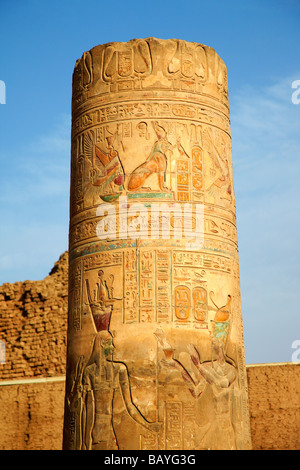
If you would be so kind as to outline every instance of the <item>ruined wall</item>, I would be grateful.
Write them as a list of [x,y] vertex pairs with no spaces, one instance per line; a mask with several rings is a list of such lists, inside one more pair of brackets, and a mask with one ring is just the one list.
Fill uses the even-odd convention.
[[251,432],[253,449],[285,450],[300,450],[300,364],[286,363],[282,364],[255,365],[247,367]]
[[[64,383],[66,346],[68,262],[68,254],[64,253],[44,281],[29,281],[0,285],[0,341],[5,341],[6,351],[5,363],[0,363],[0,449],[53,450],[61,450],[62,443],[65,382]],[[300,365],[288,364],[270,364],[248,365],[247,370],[249,394],[250,421],[253,449],[292,450],[300,449]]]
[[68,290],[68,254],[64,253],[46,278],[40,281],[33,281],[17,282],[13,284],[5,283],[0,287],[0,340],[5,346],[5,359],[0,362],[0,380],[26,377],[59,375],[65,373],[66,342]]
[[10,385],[0,386],[0,450],[60,450],[62,447],[62,433],[64,406],[64,399],[65,383],[64,377],[48,382],[25,383],[26,381]]

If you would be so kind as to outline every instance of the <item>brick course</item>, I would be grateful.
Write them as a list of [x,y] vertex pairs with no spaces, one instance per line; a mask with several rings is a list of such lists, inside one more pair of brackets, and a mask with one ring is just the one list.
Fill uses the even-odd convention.
[[43,281],[32,281],[18,282],[13,284],[5,283],[0,287],[0,339],[5,345],[5,364],[0,364],[0,380],[25,377],[61,375],[65,373],[66,342],[68,297],[68,253],[66,252],[59,259],[48,276]]

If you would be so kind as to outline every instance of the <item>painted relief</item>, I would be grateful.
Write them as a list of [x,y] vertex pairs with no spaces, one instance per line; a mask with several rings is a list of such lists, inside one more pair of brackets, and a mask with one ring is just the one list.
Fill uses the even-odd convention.
[[[64,437],[64,448],[86,450],[158,450],[247,449],[251,447],[240,298],[238,255],[228,102],[227,73],[224,63],[210,47],[175,39],[165,40],[146,38],[123,43],[111,43],[98,46],[85,53],[75,66],[73,80],[69,258],[69,303],[68,356]],[[201,232],[201,243],[188,238],[197,230]],[[198,224],[198,207],[202,207],[202,224]]]
[[[151,188],[143,187],[146,181],[152,174],[156,174],[158,179],[158,186],[161,191],[167,191],[171,188],[166,187],[166,175],[168,163],[168,159],[167,154],[177,147],[180,153],[186,154],[179,140],[178,140],[176,145],[171,144],[168,139],[166,130],[156,121],[152,123],[157,138],[146,160],[133,171],[130,176],[127,187],[128,191],[136,191],[142,188],[144,190],[151,190]],[[146,123],[139,123],[139,136],[147,136],[147,127],[141,127],[141,125]]]
[[214,138],[211,132],[207,129],[206,135],[208,152],[210,160],[210,174],[208,178],[208,183],[206,190],[208,196],[215,204],[219,204],[227,206],[231,206],[233,202],[233,195],[232,178],[230,173],[225,142],[224,139],[217,136]]
[[107,149],[103,150],[97,145],[95,143],[93,139],[93,133],[91,132],[85,135],[84,148],[85,146],[85,155],[89,158],[92,163],[92,168],[91,172],[93,177],[93,186],[99,187],[99,196],[103,201],[110,202],[118,198],[121,194],[124,187],[124,180],[125,178],[123,166],[119,157],[118,151],[114,149],[113,145],[117,135],[117,130],[114,135],[108,136],[106,137],[107,145]]
[[190,179],[189,162],[185,160],[178,160],[177,163],[176,173],[177,175],[177,196],[179,201],[187,202],[190,201]]
[[82,305],[81,301],[82,293],[83,268],[81,259],[77,262],[73,262],[71,265],[71,274],[69,277],[69,305],[70,307],[69,312],[70,318],[69,322],[72,328],[76,331],[80,330],[82,325]]
[[[191,93],[205,92],[205,87],[213,87],[224,101],[228,99],[227,69],[221,58],[215,58],[215,52],[206,46],[174,39],[162,41],[155,38],[146,39],[136,39],[127,43],[111,43],[95,47],[90,51],[84,53],[82,59],[77,62],[74,70],[73,81],[73,94],[75,103],[80,103],[84,94],[90,95],[92,91],[101,94],[105,94],[118,91],[136,90],[137,89],[148,90],[160,88],[172,91],[178,90]],[[156,59],[161,56],[161,60]]]
[[167,162],[166,152],[173,146],[167,139],[166,131],[154,121],[153,126],[158,140],[155,142],[151,151],[145,162],[143,163],[133,171],[128,182],[128,191],[135,191],[141,188],[149,176],[154,173],[157,174],[159,187],[163,191],[168,189],[165,185],[166,178]]
[[155,321],[155,308],[154,304],[155,286],[154,274],[155,266],[154,255],[153,251],[143,250],[140,254],[140,317],[140,321],[145,322],[151,322]]
[[[204,48],[200,46],[194,47],[178,44],[177,51],[177,60],[179,59],[181,63],[181,71],[182,75],[186,78],[191,78],[195,75],[203,80],[204,80],[206,76],[207,70],[206,56]],[[173,67],[172,68],[174,71],[174,60],[175,56],[172,60]],[[181,50],[181,57],[179,57],[179,47]],[[169,67],[170,70],[171,63]]]
[[216,306],[217,310],[214,317],[212,321],[213,327],[213,336],[223,342],[224,345],[226,345],[229,337],[230,331],[231,310],[231,306],[232,300],[231,295],[227,295],[227,301],[225,305],[219,308],[215,303],[212,296],[213,294],[211,291],[210,295],[212,302]]
[[194,315],[195,319],[201,322],[203,322],[207,321],[208,310],[207,295],[207,291],[202,287],[197,287],[193,289],[193,305]]
[[80,356],[77,364],[75,378],[68,399],[69,409],[78,413],[76,431],[75,446],[76,450],[118,450],[119,448],[113,422],[114,418],[113,406],[115,393],[119,388],[128,413],[132,419],[152,433],[157,433],[160,429],[160,423],[150,423],[140,412],[132,400],[132,396],[127,368],[125,363],[114,361],[113,357],[114,345],[112,333],[108,330],[109,320],[106,324],[94,322],[97,333],[94,337],[90,353],[87,360]]
[[[163,355],[160,361],[162,369],[178,371],[186,387],[195,401],[194,415],[197,415],[197,410],[207,407],[205,395],[210,397],[213,414],[201,423],[194,423],[199,426],[198,438],[194,444],[194,449],[202,449],[219,450],[223,449],[232,450],[237,449],[239,445],[239,429],[240,423],[235,421],[237,414],[233,409],[233,390],[236,384],[238,375],[237,369],[234,361],[228,357],[222,341],[214,337],[211,340],[211,359],[203,362],[197,348],[192,344],[186,344],[186,350],[190,359],[190,364],[187,366],[180,361],[176,350],[170,346],[163,331],[158,329],[155,333],[159,345],[163,352]],[[181,409],[184,404],[179,402],[178,405]],[[167,409],[169,405],[167,401],[166,405]],[[169,423],[165,422],[166,428]],[[179,429],[182,430],[182,423]],[[206,392],[208,388],[210,393]]]
[[170,320],[171,312],[171,307],[172,299],[170,295],[169,284],[171,268],[171,262],[170,251],[161,249],[156,251],[156,317],[156,322],[165,322]]
[[131,81],[122,83],[121,79],[132,78],[133,73],[141,77],[148,76],[151,71],[152,61],[148,43],[143,40],[136,41],[135,48],[127,48],[126,46],[120,50],[116,49],[113,44],[106,47],[103,59],[104,66],[103,67],[103,79],[108,82],[112,82],[119,78],[122,87],[130,86]]
[[188,287],[184,286],[177,286],[175,290],[175,314],[177,319],[183,321],[188,319],[190,315],[191,306],[190,303],[190,291]]
[[96,330],[99,331],[104,329],[108,329],[111,316],[113,308],[113,300],[115,300],[113,296],[113,286],[114,278],[111,273],[109,281],[104,279],[104,272],[102,269],[98,271],[98,281],[92,294],[90,287],[89,281],[90,280],[86,279],[86,287],[88,303],[91,311],[95,326]]
[[135,249],[130,249],[125,252],[124,279],[124,310],[123,323],[136,323],[139,319],[139,308],[138,287],[137,264],[138,263],[136,251]]

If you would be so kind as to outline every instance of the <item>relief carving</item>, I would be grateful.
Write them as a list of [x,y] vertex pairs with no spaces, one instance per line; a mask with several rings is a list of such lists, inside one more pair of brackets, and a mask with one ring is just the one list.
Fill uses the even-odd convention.
[[236,366],[233,360],[226,355],[223,341],[215,337],[211,338],[211,360],[202,363],[199,352],[194,344],[188,344],[186,348],[189,354],[191,363],[195,366],[192,373],[176,357],[176,350],[169,345],[162,329],[155,332],[158,343],[163,350],[164,356],[161,360],[162,366],[168,369],[175,369],[179,372],[191,395],[196,401],[198,409],[206,405],[202,403],[206,387],[210,387],[211,393],[212,405],[214,412],[210,418],[208,423],[198,423],[201,430],[196,448],[200,449],[221,450],[223,449],[232,450],[239,448],[237,442],[239,433],[238,428],[239,423],[236,423],[234,419],[236,414],[232,409],[233,405],[233,388],[238,376]]
[[[82,59],[76,62],[73,78],[73,93],[76,101],[81,102],[79,94],[92,86],[99,93],[106,93],[124,90],[162,88],[192,92],[198,92],[198,88],[206,84],[213,85],[224,98],[228,97],[227,74],[226,67],[220,58],[216,59],[214,51],[204,45],[177,40],[159,40],[154,38],[132,40],[128,43],[111,43],[93,48],[92,50],[84,53]],[[110,85],[107,88],[104,84]],[[102,62],[102,67],[98,65]]]
[[117,130],[114,135],[108,136],[106,137],[107,145],[107,150],[102,150],[99,146],[95,144],[93,137],[93,133],[87,133],[85,136],[84,146],[85,144],[85,155],[89,158],[92,163],[92,168],[91,172],[93,180],[92,184],[99,188],[99,197],[106,202],[112,201],[118,198],[122,192],[125,178],[123,166],[119,156],[118,151],[114,149],[114,142],[117,136]]
[[150,422],[141,414],[133,402],[128,371],[125,363],[113,361],[114,344],[111,332],[105,328],[100,328],[94,339],[89,358],[83,364],[83,358],[79,358],[74,384],[69,396],[69,405],[70,409],[78,408],[80,412],[80,425],[78,426],[76,440],[78,450],[118,450],[119,448],[113,422],[114,417],[113,410],[114,397],[116,389],[120,389],[127,411],[131,418],[150,432],[157,433],[160,429],[160,423]]
[[248,416],[247,385],[244,360],[235,205],[232,175],[232,161],[226,66],[212,48],[176,39],[165,40],[147,38],[121,43],[114,42],[97,46],[83,54],[75,66],[73,76],[70,219],[69,244],[69,303],[68,356],[64,440],[64,449],[98,450],[162,450],[247,449],[251,447]]
[[166,176],[168,159],[167,157],[167,153],[172,152],[173,148],[177,147],[180,153],[186,154],[179,140],[176,145],[173,145],[168,141],[167,134],[164,128],[155,121],[152,124],[156,134],[157,138],[145,162],[138,166],[131,174],[128,183],[128,191],[135,191],[141,188],[148,177],[153,174],[157,174],[159,189],[162,191],[168,191],[169,188],[166,187]]
[[109,45],[105,48],[103,60],[103,80],[109,82],[114,82],[119,79],[139,77],[143,77],[150,74],[152,68],[151,55],[148,43],[143,40],[137,40],[133,48],[124,46],[120,51],[113,44]]
[[166,153],[173,145],[169,142],[168,142],[166,133],[163,127],[159,126],[157,122],[152,123],[157,136],[157,140],[154,144],[151,152],[144,163],[135,169],[132,173],[128,182],[128,191],[135,191],[141,188],[148,177],[154,173],[157,174],[159,187],[163,191],[168,189],[165,185],[167,165],[167,160]]

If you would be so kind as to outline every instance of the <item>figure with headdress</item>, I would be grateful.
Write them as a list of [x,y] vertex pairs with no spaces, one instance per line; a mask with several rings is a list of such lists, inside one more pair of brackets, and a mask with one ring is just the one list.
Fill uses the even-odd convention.
[[217,309],[214,317],[211,321],[212,329],[212,333],[213,337],[218,338],[222,340],[225,348],[226,347],[230,332],[230,324],[231,310],[232,300],[231,295],[228,295],[226,303],[224,306],[220,307],[216,304],[213,297],[214,293],[210,291],[210,298],[213,303]]
[[85,153],[91,161],[93,174],[96,175],[92,185],[98,187],[100,191],[99,195],[101,199],[108,202],[118,198],[124,189],[124,184],[125,176],[124,169],[117,150],[114,147],[114,142],[118,135],[118,130],[112,135],[106,136],[107,148],[106,152],[95,143],[92,132],[86,134],[85,136],[84,145]]
[[201,363],[199,353],[193,344],[188,345],[188,349],[191,359],[199,374],[199,379],[204,379],[212,390],[214,406],[214,415],[206,432],[201,442],[201,446],[207,446],[212,450],[233,450],[237,449],[237,436],[234,417],[232,413],[232,386],[237,378],[237,371],[233,361],[226,356],[222,339],[213,336],[211,342],[211,362]]
[[[166,182],[167,158],[167,152],[172,150],[175,146],[171,144],[168,140],[167,134],[164,128],[156,121],[152,123],[157,139],[154,144],[149,155],[146,160],[133,171],[128,182],[127,187],[128,191],[135,191],[141,188],[147,179],[149,177],[153,174],[157,174],[159,188],[163,191],[168,190],[165,184]],[[176,146],[180,152],[186,154],[179,141],[178,140]]]
[[101,329],[108,329],[114,303],[117,299],[113,297],[113,282],[114,280],[113,275],[108,285],[107,281],[104,278],[104,272],[101,268],[98,272],[98,280],[96,283],[96,289],[95,293],[94,298],[92,296],[89,281],[88,279],[85,280],[86,284],[86,288],[88,303],[96,330]]
[[125,363],[113,360],[113,352],[115,348],[112,334],[109,328],[113,308],[110,296],[110,288],[104,282],[101,269],[98,273],[98,294],[100,301],[91,303],[92,319],[96,334],[95,334],[88,358],[83,365],[81,356],[80,360],[80,367],[76,368],[79,372],[76,382],[78,388],[81,392],[81,438],[79,448],[83,450],[115,450],[119,448],[113,424],[113,404],[116,391],[120,390],[127,412],[136,422],[151,432],[156,432],[160,431],[161,423],[150,422],[142,415],[132,400],[128,371]]
[[212,392],[214,411],[214,415],[212,419],[209,423],[201,423],[199,424],[203,431],[202,437],[199,443],[199,448],[209,448],[212,450],[226,449],[231,450],[238,448],[237,444],[238,440],[237,432],[236,419],[232,412],[233,395],[233,385],[237,378],[237,371],[233,360],[228,357],[224,350],[224,344],[223,340],[212,335],[211,344],[211,360],[202,362],[198,351],[193,344],[188,344],[187,349],[190,355],[191,362],[196,367],[196,373],[195,378],[191,375],[179,360],[174,357],[176,351],[169,345],[164,336],[156,334],[156,336],[165,354],[165,358],[161,360],[161,364],[170,369],[177,369],[186,383],[191,394],[198,402],[200,407],[202,397],[206,387],[210,387]]
[[221,155],[215,144],[214,139],[208,131],[208,140],[210,149],[209,154],[214,164],[217,169],[217,175],[214,179],[212,183],[206,188],[207,191],[213,198],[220,197],[220,199],[225,200],[231,203],[233,198],[233,192],[230,172],[229,167],[229,163],[225,155],[223,158]]

